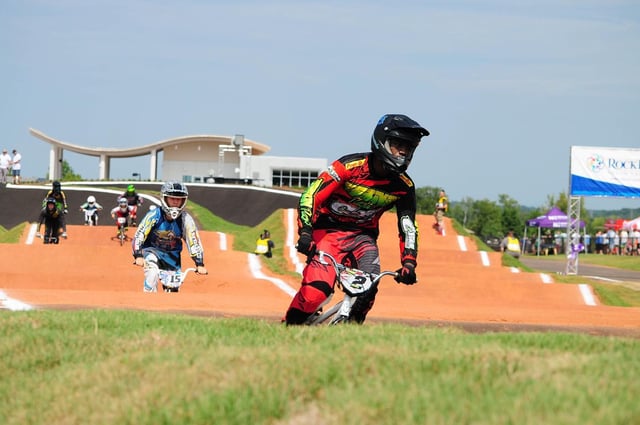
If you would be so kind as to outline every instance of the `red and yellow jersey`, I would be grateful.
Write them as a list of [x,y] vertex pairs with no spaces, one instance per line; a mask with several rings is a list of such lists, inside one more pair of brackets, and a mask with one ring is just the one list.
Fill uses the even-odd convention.
[[395,207],[397,212],[401,254],[402,261],[409,260],[415,261],[417,254],[417,227],[415,222],[416,206],[415,185],[407,173],[393,174],[382,177],[373,174],[370,165],[371,153],[358,153],[345,156],[333,162],[306,190],[300,197],[298,222],[299,228],[310,227],[317,229],[333,229],[347,231],[366,232],[377,238],[379,231],[379,220],[384,212]]

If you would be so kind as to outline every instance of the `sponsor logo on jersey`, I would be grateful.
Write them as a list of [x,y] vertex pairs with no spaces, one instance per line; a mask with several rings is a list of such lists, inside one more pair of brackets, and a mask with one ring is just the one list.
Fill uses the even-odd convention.
[[364,159],[356,160],[352,161],[345,164],[345,168],[348,170],[353,168],[361,166],[365,163],[366,159],[367,158],[362,158]]
[[362,208],[371,209],[383,208],[397,201],[398,197],[397,195],[387,193],[375,188],[349,182],[347,182],[344,187],[345,191],[352,197],[352,202]]

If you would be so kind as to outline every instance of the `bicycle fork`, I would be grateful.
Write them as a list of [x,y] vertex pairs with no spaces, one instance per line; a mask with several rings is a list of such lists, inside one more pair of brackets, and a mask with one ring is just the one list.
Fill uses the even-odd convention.
[[349,295],[345,293],[343,300],[338,311],[335,316],[330,323],[332,325],[337,324],[348,321],[352,307],[354,303],[356,298]]

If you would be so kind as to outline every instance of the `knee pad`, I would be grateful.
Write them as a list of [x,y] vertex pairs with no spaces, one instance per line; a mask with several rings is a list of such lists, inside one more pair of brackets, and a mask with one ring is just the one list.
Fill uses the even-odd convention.
[[317,310],[320,305],[324,302],[333,291],[331,287],[324,282],[319,281],[315,281],[308,284],[303,285],[295,296],[286,314],[285,320],[287,324],[301,324],[313,313]]
[[144,283],[144,292],[157,292],[157,288],[159,277],[160,271],[158,265],[158,258],[154,254],[150,253],[144,257],[145,262],[144,269],[144,274],[145,278]]

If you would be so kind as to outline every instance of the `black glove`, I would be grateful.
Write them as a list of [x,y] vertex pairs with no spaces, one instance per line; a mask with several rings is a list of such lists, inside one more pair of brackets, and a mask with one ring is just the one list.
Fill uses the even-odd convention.
[[305,229],[307,228],[301,230],[298,241],[296,245],[297,251],[307,256],[308,257],[312,257],[316,252],[316,245],[312,237],[311,229]]
[[397,274],[398,274],[395,278],[396,281],[407,285],[414,285],[417,281],[417,277],[415,271],[415,265],[406,261],[401,269],[397,270]]

